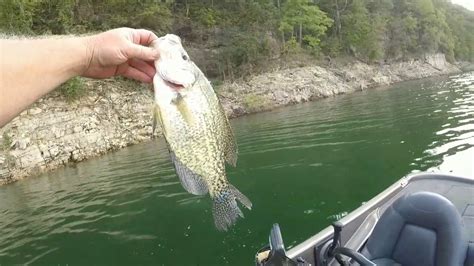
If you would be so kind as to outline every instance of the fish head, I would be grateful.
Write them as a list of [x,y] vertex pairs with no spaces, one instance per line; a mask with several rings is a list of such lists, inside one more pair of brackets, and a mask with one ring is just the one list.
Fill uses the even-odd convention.
[[159,51],[160,55],[159,59],[155,61],[156,74],[154,78],[154,85],[155,95],[161,90],[167,91],[170,93],[184,95],[186,90],[190,88],[196,82],[198,74],[196,67],[183,47],[181,43],[181,39],[177,36],[172,34],[168,34],[152,42],[151,46]]

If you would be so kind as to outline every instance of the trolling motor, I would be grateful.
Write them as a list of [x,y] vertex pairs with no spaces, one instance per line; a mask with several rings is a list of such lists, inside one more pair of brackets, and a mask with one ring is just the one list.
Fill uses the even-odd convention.
[[289,258],[286,253],[281,233],[280,228],[278,224],[274,224],[271,230],[269,237],[269,244],[258,251],[256,255],[255,260],[257,266],[304,266],[311,265],[306,263],[300,257],[295,261]]

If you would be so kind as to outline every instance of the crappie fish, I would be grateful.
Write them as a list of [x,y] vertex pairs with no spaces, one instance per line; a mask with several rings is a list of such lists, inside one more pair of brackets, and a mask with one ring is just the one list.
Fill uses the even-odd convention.
[[230,124],[220,103],[210,83],[201,71],[191,60],[182,46],[180,38],[175,35],[169,34],[153,42],[151,46],[160,51],[160,58],[154,62],[157,71],[153,81],[155,97],[154,116],[154,129],[157,122],[161,125],[176,172],[185,190],[195,195],[202,195],[209,194],[213,202],[212,209],[215,225],[220,230],[226,230],[235,223],[239,216],[244,217],[237,204],[236,199],[250,210],[252,205],[248,198],[227,181],[225,167],[226,162],[235,167],[237,160],[237,148]]

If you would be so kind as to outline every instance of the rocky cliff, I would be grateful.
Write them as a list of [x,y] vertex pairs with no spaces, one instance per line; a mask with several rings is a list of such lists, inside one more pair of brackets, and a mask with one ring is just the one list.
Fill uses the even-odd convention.
[[[0,130],[0,183],[6,183],[62,166],[70,162],[76,162],[133,144],[152,139],[151,121],[152,92],[148,86],[131,86],[129,82],[120,82],[115,80],[97,81],[89,80],[85,83],[91,88],[84,97],[72,103],[67,103],[60,95],[53,93],[36,103]],[[366,89],[377,86],[390,84],[401,81],[451,73],[459,71],[457,67],[447,63],[443,54],[426,56],[424,60],[414,60],[382,65],[368,65],[359,61],[341,66],[331,65],[327,67],[313,66],[277,70],[273,72],[254,76],[246,81],[224,84],[216,90],[227,113],[231,117],[272,109],[273,108]]]

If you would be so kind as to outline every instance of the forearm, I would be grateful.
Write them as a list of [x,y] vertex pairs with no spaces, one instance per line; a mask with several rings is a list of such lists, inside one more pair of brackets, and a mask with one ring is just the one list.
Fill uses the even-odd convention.
[[11,40],[0,40],[0,127],[5,124],[34,102],[67,80],[82,73],[88,64],[89,53],[87,43],[87,37],[64,37],[53,39]]

